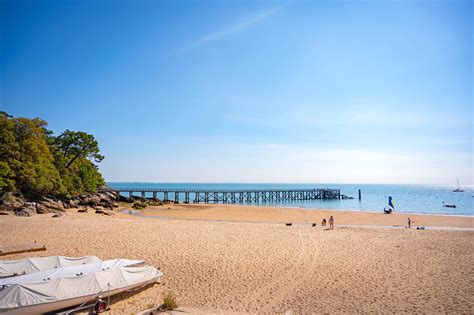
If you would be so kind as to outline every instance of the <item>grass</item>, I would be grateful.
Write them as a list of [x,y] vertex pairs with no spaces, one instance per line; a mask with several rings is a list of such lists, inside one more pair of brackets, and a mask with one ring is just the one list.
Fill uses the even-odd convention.
[[177,308],[178,306],[175,296],[171,293],[165,293],[163,297],[163,309],[166,310],[173,310]]
[[136,210],[140,210],[145,209],[148,205],[148,203],[146,202],[137,202],[139,201],[136,202],[132,204],[132,208],[134,208]]

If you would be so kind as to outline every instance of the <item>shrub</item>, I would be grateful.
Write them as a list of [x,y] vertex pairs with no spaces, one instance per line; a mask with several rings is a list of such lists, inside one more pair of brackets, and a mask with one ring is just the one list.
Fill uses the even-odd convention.
[[144,209],[149,205],[147,204],[149,203],[145,202],[138,201],[132,204],[132,208],[136,210],[140,210]]
[[171,293],[165,293],[163,297],[163,309],[166,310],[173,310],[177,308],[178,307],[175,296]]

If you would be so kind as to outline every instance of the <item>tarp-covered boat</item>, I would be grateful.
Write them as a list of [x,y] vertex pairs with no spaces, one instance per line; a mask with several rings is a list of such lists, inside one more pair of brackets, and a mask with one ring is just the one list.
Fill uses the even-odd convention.
[[6,277],[25,274],[53,269],[61,267],[73,266],[101,262],[99,258],[95,256],[87,256],[75,258],[74,257],[56,256],[45,257],[29,258],[17,260],[0,260],[0,277]]
[[106,270],[92,273],[82,276],[57,278],[44,282],[29,284],[17,284],[7,287],[0,291],[0,313],[17,314],[38,314],[50,312],[75,306],[94,301],[100,296],[105,297],[117,294],[127,290],[136,289],[158,281],[163,274],[153,266],[146,266],[144,267],[116,267]]
[[9,286],[15,284],[24,284],[41,282],[50,280],[55,278],[66,277],[82,276],[87,274],[120,266],[131,266],[140,264],[145,262],[140,260],[116,259],[106,261],[74,266],[61,267],[57,268],[13,277],[9,277],[0,279],[0,288],[3,286]]

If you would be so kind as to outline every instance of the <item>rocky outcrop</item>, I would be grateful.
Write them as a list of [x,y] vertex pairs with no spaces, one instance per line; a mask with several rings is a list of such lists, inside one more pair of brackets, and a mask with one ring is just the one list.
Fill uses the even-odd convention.
[[15,196],[11,193],[6,193],[3,197],[1,201],[1,209],[5,211],[15,211],[23,206],[24,202],[24,200],[16,196]]
[[64,213],[66,209],[73,209],[86,210],[81,212],[87,212],[88,207],[89,208],[102,211],[106,209],[111,210],[119,206],[115,193],[107,190],[102,190],[95,194],[85,194],[65,200],[52,197],[42,197],[38,202],[28,202],[19,197],[9,193],[5,194],[0,201],[0,210],[1,214],[13,213],[18,216],[31,216],[36,214],[57,213]]
[[36,203],[32,202],[24,202],[21,208],[17,208],[14,213],[18,216],[32,216],[36,214],[37,214],[36,205]]
[[38,204],[37,202],[36,209],[38,214],[62,212],[66,210],[65,209],[63,204],[61,200],[56,200],[49,198],[44,197]]

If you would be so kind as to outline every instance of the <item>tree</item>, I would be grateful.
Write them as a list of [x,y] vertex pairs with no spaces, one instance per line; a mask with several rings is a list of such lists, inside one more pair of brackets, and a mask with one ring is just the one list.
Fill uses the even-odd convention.
[[105,184],[104,180],[97,167],[91,160],[99,162],[104,158],[100,153],[97,142],[92,135],[82,132],[75,132],[67,130],[58,137],[54,137],[51,131],[46,129],[47,124],[44,120],[37,118],[32,119],[13,117],[4,112],[0,111],[0,193],[10,192],[19,193],[30,199],[36,199],[44,195],[54,195],[60,197],[66,197],[80,194],[85,192],[94,193],[97,189]]
[[5,113],[0,113],[0,159],[5,165],[1,165],[2,191],[7,191],[16,190],[27,196],[34,198],[42,194],[55,193],[61,193],[61,183],[58,171],[55,167],[53,156],[46,141],[46,122],[38,118],[33,119],[21,118],[15,118]]
[[68,159],[66,166],[68,170],[74,162],[80,157],[85,158],[92,159],[96,162],[102,161],[104,157],[98,152],[100,152],[98,144],[93,135],[88,134],[84,132],[76,132],[67,130],[55,139],[54,144],[62,154],[64,159]]
[[4,161],[0,161],[0,192],[5,191],[11,191],[14,189],[15,185],[14,180],[12,180],[11,175],[11,170],[8,164]]

